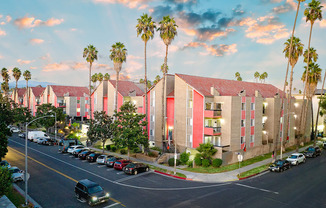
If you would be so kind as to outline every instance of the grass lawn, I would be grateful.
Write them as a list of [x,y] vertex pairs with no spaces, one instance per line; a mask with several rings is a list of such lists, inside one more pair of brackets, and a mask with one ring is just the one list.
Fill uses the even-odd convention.
[[[165,169],[160,168],[155,166],[149,165],[150,169],[155,170],[166,173],[174,175],[173,174],[175,173],[173,171],[169,171]],[[180,177],[187,178],[186,175],[185,175],[181,173],[176,172],[176,175]]]
[[241,178],[245,177],[260,173],[261,172],[266,170],[271,165],[269,164],[265,164],[267,165],[263,165],[250,170],[245,172],[241,173],[240,177],[243,177]]
[[9,199],[15,206],[19,208],[24,207],[22,206],[25,202],[25,198],[13,188],[12,188],[7,195],[6,195]]

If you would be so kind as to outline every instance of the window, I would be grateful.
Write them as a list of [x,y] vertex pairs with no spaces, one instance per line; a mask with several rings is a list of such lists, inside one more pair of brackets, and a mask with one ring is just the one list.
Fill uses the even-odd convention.
[[155,115],[151,115],[151,122],[154,122],[155,120]]
[[150,136],[154,136],[154,130],[152,129],[150,129]]
[[255,110],[255,103],[251,103],[251,110]]
[[192,118],[187,118],[187,124],[188,126],[192,126],[193,125],[193,121]]
[[193,140],[192,135],[187,135],[187,137],[188,147],[192,147],[192,144]]
[[242,136],[240,139],[240,143],[242,144],[245,143],[245,137]]
[[250,140],[251,143],[254,143],[254,135],[251,135]]
[[241,120],[241,127],[245,127],[245,120]]
[[255,120],[253,119],[251,119],[251,126],[254,126],[255,124]]
[[85,99],[85,104],[89,104],[87,99],[86,101]]
[[155,91],[152,91],[151,96],[151,100],[150,98],[151,102],[150,105],[154,107],[155,105]]
[[188,108],[193,108],[193,93],[192,89],[188,89]]
[[222,105],[223,104],[219,103],[214,104],[216,105],[215,109],[218,110],[222,110]]
[[241,110],[245,110],[246,106],[245,103],[242,103],[241,108]]
[[88,112],[89,112],[89,108],[86,108],[85,111]]
[[95,94],[94,97],[94,104],[97,104],[97,94]]
[[77,104],[80,104],[80,100],[77,100]]
[[80,112],[80,108],[77,108],[77,112]]
[[209,137],[207,136],[205,137],[204,138],[204,143],[207,144],[208,143],[212,143],[212,138],[210,135]]
[[217,146],[221,146],[221,137],[214,136],[213,139],[213,144]]

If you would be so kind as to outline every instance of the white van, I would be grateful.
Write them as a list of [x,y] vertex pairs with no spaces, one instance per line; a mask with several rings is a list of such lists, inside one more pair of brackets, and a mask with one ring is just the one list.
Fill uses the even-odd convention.
[[28,134],[28,139],[32,141],[37,138],[39,137],[46,138],[50,138],[47,134],[41,131],[29,131]]

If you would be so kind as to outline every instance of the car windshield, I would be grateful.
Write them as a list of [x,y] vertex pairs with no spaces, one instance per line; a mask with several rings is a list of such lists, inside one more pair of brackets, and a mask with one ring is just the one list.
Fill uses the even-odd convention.
[[95,186],[88,188],[89,195],[90,194],[91,194],[103,191],[102,187],[98,185],[99,186]]
[[111,159],[110,157],[108,161],[116,161],[116,158],[112,157]]
[[20,170],[17,168],[13,168],[15,169],[11,169],[10,172],[14,173],[18,173]]
[[106,156],[99,156],[98,159],[102,159]]
[[292,155],[288,158],[295,159],[299,157],[296,155]]
[[126,167],[131,168],[133,168],[137,165],[135,163],[131,163],[126,166]]
[[284,162],[282,161],[276,161],[275,164],[278,165],[283,165]]
[[92,157],[96,155],[95,154],[93,153],[88,156]]
[[310,147],[306,150],[309,152],[313,152],[314,150],[314,148]]

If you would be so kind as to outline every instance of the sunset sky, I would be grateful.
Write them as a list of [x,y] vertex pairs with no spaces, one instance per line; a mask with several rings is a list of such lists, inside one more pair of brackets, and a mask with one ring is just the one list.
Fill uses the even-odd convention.
[[[226,79],[235,79],[234,73],[239,71],[244,81],[255,81],[253,76],[256,71],[269,73],[266,82],[282,88],[287,62],[283,55],[284,43],[291,35],[297,4],[297,0],[161,0],[57,0],[53,1],[43,0],[1,0],[0,5],[0,68],[6,67],[10,72],[13,67],[19,67],[22,71],[27,70],[31,71],[33,81],[48,82],[64,85],[88,86],[88,65],[82,56],[83,50],[88,44],[92,44],[99,50],[98,59],[94,64],[93,73],[109,73],[114,80],[113,62],[109,59],[109,52],[111,45],[118,41],[124,43],[128,51],[127,62],[123,64],[121,78],[136,81],[144,76],[144,43],[137,35],[135,27],[138,19],[143,13],[147,13],[153,17],[154,21],[159,22],[165,14],[174,17],[178,26],[178,35],[169,47],[168,61],[169,73],[179,73]],[[160,67],[164,61],[165,46],[156,31],[154,39],[148,42],[147,54],[149,79],[153,80],[156,75],[161,75]],[[311,46],[316,48],[319,55],[318,63],[323,70],[326,68],[326,20],[315,22],[313,30]],[[310,23],[306,23],[303,13],[308,4],[311,0],[301,3],[295,36],[299,37],[307,49]],[[303,58],[301,56],[295,68],[294,87],[302,89]],[[322,14],[326,18],[325,7]],[[326,6],[325,0],[321,3]]]

